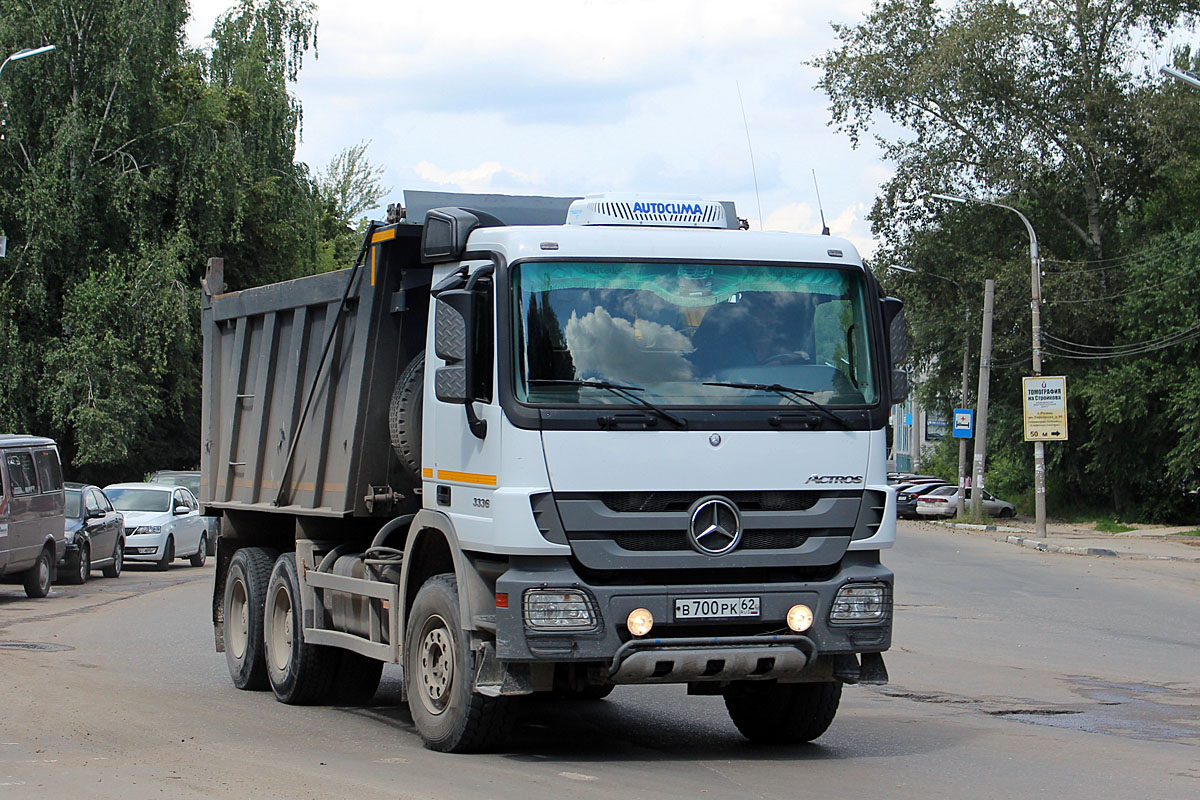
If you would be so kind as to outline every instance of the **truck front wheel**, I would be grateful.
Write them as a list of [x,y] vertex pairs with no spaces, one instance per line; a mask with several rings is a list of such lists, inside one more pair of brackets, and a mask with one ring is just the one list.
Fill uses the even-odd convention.
[[812,741],[822,735],[833,721],[840,703],[841,685],[839,681],[814,683],[782,684],[771,682],[747,682],[735,683],[726,689],[724,696],[727,710],[736,727],[748,739],[757,743],[799,743]]
[[404,674],[410,711],[415,725],[426,747],[440,752],[468,752],[486,749],[504,736],[511,714],[511,707],[506,698],[483,696],[472,691],[471,655],[466,634],[462,629],[457,586],[454,574],[433,575],[416,594],[408,620]]
[[267,675],[276,698],[284,703],[298,705],[320,702],[328,698],[332,688],[339,650],[304,642],[299,584],[294,553],[285,553],[276,560],[267,589],[263,625]]
[[223,600],[223,616],[225,651],[228,669],[234,685],[242,690],[260,690],[268,687],[263,644],[263,612],[267,588],[276,554],[273,550],[255,547],[245,547],[236,551],[231,560],[228,569]]

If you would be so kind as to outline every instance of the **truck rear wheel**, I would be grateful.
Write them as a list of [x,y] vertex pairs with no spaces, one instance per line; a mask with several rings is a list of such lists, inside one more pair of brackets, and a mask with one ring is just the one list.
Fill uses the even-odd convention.
[[841,683],[837,681],[816,683],[782,684],[770,682],[742,682],[731,685],[724,694],[727,711],[738,730],[748,739],[757,743],[799,743],[812,741],[822,735],[833,721],[839,705],[841,693]]
[[231,559],[227,574],[223,603],[223,618],[225,650],[228,669],[234,685],[242,690],[260,690],[268,687],[263,644],[263,615],[266,593],[276,552],[266,548],[247,547],[237,550]]
[[282,555],[276,560],[267,589],[263,620],[263,637],[267,676],[276,698],[284,703],[298,705],[317,703],[327,699],[331,691],[339,653],[336,649],[304,642],[299,584],[294,552]]
[[468,752],[486,749],[504,736],[511,716],[511,705],[506,698],[484,696],[473,692],[471,658],[467,636],[461,625],[457,584],[453,574],[448,573],[430,577],[417,593],[409,616],[405,646],[404,675],[410,711],[415,725],[426,747],[440,752]]

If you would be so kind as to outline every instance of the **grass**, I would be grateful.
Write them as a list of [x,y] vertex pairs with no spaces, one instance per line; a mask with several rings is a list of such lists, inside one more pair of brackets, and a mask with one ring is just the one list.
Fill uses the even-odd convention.
[[1095,523],[1095,530],[1107,533],[1121,533],[1136,530],[1135,527],[1123,524],[1113,520],[1100,520]]
[[1181,532],[1175,535],[1185,536],[1200,537],[1200,530],[1193,530],[1191,531]]

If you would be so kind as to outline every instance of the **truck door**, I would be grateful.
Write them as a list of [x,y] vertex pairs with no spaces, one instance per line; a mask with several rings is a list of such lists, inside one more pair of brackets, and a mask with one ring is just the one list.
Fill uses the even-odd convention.
[[[491,538],[492,506],[499,475],[501,415],[495,392],[495,296],[493,279],[486,277],[472,281],[473,298],[468,329],[471,368],[467,387],[468,405],[456,400],[444,401],[438,391],[439,371],[444,382],[447,377],[446,368],[454,368],[460,361],[447,353],[446,341],[438,341],[439,326],[434,324],[434,356],[426,366],[426,421],[422,446],[425,505],[453,516],[460,539],[483,541]],[[446,310],[434,308],[435,315]]]

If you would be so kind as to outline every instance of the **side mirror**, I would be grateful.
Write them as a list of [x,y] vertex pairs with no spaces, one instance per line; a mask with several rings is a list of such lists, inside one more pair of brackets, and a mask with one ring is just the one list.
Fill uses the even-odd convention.
[[447,362],[447,366],[438,369],[435,378],[436,397],[439,401],[458,404],[468,403],[472,361],[470,344],[473,339],[473,329],[475,293],[464,289],[442,291],[438,296],[435,308],[434,344],[437,356]]
[[445,366],[437,368],[434,378],[435,397],[442,402],[464,405],[469,428],[476,437],[482,439],[486,436],[486,421],[477,417],[474,410],[472,392],[475,385],[475,362],[474,355],[476,307],[480,295],[471,288],[446,290],[438,294],[435,309],[434,345],[437,356],[447,362]]
[[173,511],[173,515],[185,515],[191,512],[191,509],[186,505],[175,505]]
[[903,310],[903,302],[896,298],[889,297],[882,300],[884,322],[887,327],[891,362],[893,366],[902,363],[906,360],[908,352],[908,341],[906,316]]
[[90,519],[103,518],[105,515],[105,511],[98,509],[89,509],[86,514],[86,519]]
[[893,369],[891,375],[891,404],[896,404],[903,403],[907,398],[909,391],[909,386],[908,373],[900,369]]

